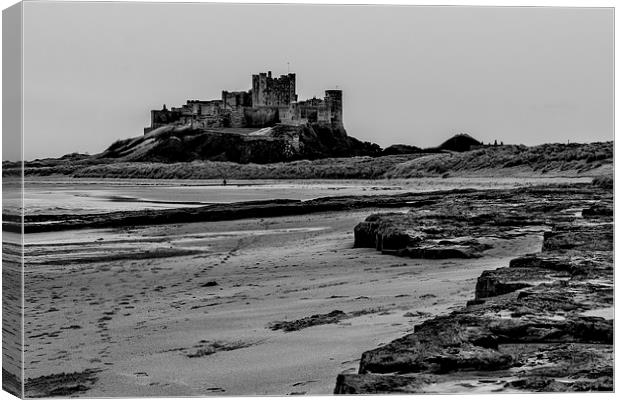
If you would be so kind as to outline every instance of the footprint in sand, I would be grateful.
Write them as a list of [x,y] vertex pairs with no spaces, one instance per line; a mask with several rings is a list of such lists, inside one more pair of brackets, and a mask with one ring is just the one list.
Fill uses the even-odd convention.
[[137,383],[141,385],[146,385],[150,383],[150,379],[148,373],[144,372],[135,372],[134,375],[136,378]]

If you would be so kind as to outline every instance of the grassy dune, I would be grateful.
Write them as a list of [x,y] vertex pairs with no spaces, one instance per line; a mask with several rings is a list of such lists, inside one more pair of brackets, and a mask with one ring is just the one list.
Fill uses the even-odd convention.
[[[189,179],[362,179],[470,176],[492,177],[497,176],[592,176],[611,175],[613,170],[613,141],[583,144],[547,144],[531,147],[511,145],[483,148],[461,153],[444,152],[431,154],[425,153],[371,157],[330,158],[267,164],[241,164],[230,162],[197,161],[178,163],[134,162],[119,162],[112,159],[71,157],[60,159],[39,160],[26,163],[25,175],[63,175],[90,178]],[[20,167],[17,163],[3,163],[3,176],[19,175]]]
[[469,176],[522,175],[581,175],[585,174],[597,175],[609,173],[613,170],[613,141],[583,144],[547,144],[531,147],[511,145],[492,147],[488,147],[461,153],[446,153],[429,155],[401,163],[386,172],[385,177],[390,178],[410,178],[434,176],[465,175]]
[[131,178],[174,179],[319,179],[372,179],[384,177],[385,173],[396,165],[417,158],[421,155],[402,155],[378,157],[374,158],[368,157],[333,158],[309,161],[304,160],[285,163],[263,164],[240,164],[228,162],[221,162],[199,161],[187,163],[122,163],[91,166],[79,170],[74,173],[74,177]]

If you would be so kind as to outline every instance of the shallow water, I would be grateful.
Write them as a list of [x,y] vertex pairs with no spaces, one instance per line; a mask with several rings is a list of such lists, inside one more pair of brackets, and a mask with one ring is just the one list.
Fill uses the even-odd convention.
[[24,204],[27,214],[74,214],[186,207],[195,207],[216,203],[277,199],[306,200],[330,196],[394,194],[408,192],[421,192],[462,188],[495,189],[541,184],[590,182],[591,178],[512,178],[422,178],[402,180],[249,180],[229,181],[227,185],[218,180],[125,180],[54,178],[28,178],[25,183]]

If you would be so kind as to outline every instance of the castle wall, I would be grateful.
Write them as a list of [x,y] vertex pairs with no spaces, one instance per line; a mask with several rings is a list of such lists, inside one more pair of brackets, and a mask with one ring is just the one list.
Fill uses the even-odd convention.
[[289,107],[278,107],[278,115],[281,122],[288,122],[286,123],[293,121],[294,117],[294,110],[292,106],[287,106]]
[[255,107],[251,108],[244,108],[244,112],[245,122],[247,127],[263,127],[273,125],[280,122],[278,108],[268,107]]
[[151,128],[155,128],[172,123],[177,122],[180,118],[181,115],[180,112],[172,110],[167,110],[165,107],[161,110],[151,110]]
[[145,128],[146,132],[161,126],[173,123],[193,126],[197,128],[238,127],[264,127],[273,125],[281,122],[287,124],[316,123],[328,123],[335,126],[342,126],[342,90],[326,90],[324,99],[315,98],[297,102],[296,85],[296,76],[293,72],[274,79],[269,72],[252,75],[252,88],[248,91],[238,91],[234,92],[222,91],[221,100],[188,100],[186,104],[180,107],[167,110],[165,104],[162,110],[151,110],[151,127]]
[[193,115],[199,115],[201,106],[200,105],[198,102],[193,102],[188,104],[188,108],[190,109],[190,113]]
[[247,107],[252,107],[252,93],[243,91],[239,92],[234,92],[222,91],[222,103],[224,108]]
[[206,116],[218,116],[222,108],[222,102],[218,100],[214,100],[216,101],[212,101],[201,103],[201,106],[200,110],[199,115]]
[[326,99],[320,99],[314,98],[304,101],[302,101],[292,104],[291,108],[292,120],[296,120],[305,123],[314,123],[319,122],[328,123],[332,123],[332,111],[330,108],[334,103],[328,103]]

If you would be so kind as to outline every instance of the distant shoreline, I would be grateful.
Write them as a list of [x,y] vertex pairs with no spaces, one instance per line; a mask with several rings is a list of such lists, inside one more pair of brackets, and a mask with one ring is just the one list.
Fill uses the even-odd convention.
[[[447,193],[468,193],[476,190],[470,189],[425,193],[408,193],[397,195],[380,195],[327,197],[306,201],[286,199],[279,199],[216,204],[193,208],[178,208],[162,210],[146,210],[113,212],[104,214],[66,215],[25,215],[24,220],[24,232],[28,233],[91,228],[110,228],[137,225],[149,225],[179,223],[234,220],[248,218],[259,218],[306,214],[319,212],[334,211],[368,208],[393,208],[415,206],[415,201],[423,197],[428,201],[428,197],[440,196]],[[3,214],[3,231],[14,232],[21,231],[21,216],[17,215]]]
[[[448,194],[477,192],[481,193],[510,191],[516,189],[455,189],[425,192],[378,195],[336,196],[325,197],[309,200],[279,199],[212,204],[200,207],[175,208],[167,209],[124,211],[76,215],[34,214],[25,214],[23,221],[24,232],[29,233],[96,228],[117,228],[122,227],[216,221],[227,221],[251,218],[266,218],[359,209],[417,207],[435,203]],[[4,212],[3,217],[3,230],[9,232],[20,232],[22,228],[22,216]],[[523,187],[519,190],[536,190],[541,188],[562,190],[567,185],[555,184]],[[571,187],[589,186],[588,183],[572,183]]]

